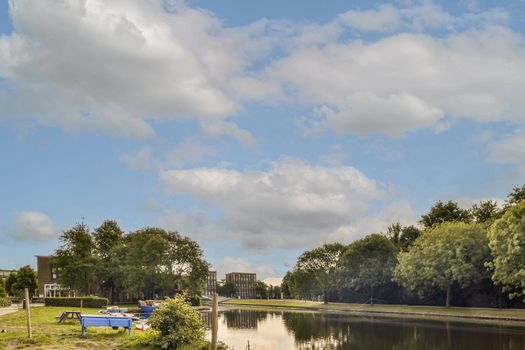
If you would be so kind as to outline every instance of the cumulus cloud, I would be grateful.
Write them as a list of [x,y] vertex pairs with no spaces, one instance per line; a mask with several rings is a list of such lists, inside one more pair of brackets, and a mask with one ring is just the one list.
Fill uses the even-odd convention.
[[[203,134],[211,137],[230,136],[247,146],[255,144],[251,132],[222,119],[233,114],[249,101],[311,108],[314,118],[303,131],[330,128],[339,132],[364,134],[379,133],[399,137],[410,131],[430,127],[442,132],[454,119],[465,118],[478,122],[507,121],[524,123],[524,102],[519,92],[525,78],[525,50],[523,36],[507,25],[509,14],[502,9],[451,15],[429,0],[403,6],[387,4],[371,9],[346,11],[327,23],[307,23],[288,20],[260,20],[241,27],[227,27],[209,11],[193,8],[180,1],[105,1],[97,0],[65,1],[37,1],[10,1],[10,12],[15,30],[12,34],[0,37],[0,77],[6,82],[0,92],[0,115],[36,119],[42,123],[60,126],[67,130],[93,130],[117,133],[134,137],[150,137],[156,132],[147,121],[155,119],[199,118]],[[372,40],[362,32],[378,32]]]
[[39,212],[27,211],[15,214],[12,219],[12,226],[8,231],[11,238],[22,241],[27,240],[27,241],[40,240],[48,240],[56,237],[56,230],[53,221],[46,214]]
[[271,265],[267,264],[255,264],[250,262],[243,259],[230,257],[226,257],[218,261],[213,264],[213,268],[217,271],[219,278],[223,278],[226,273],[233,272],[248,272],[257,274],[257,279],[261,280],[273,277],[275,277],[277,274],[275,270]]
[[[407,206],[394,204],[387,191],[356,168],[348,166],[330,167],[309,164],[294,158],[284,157],[272,163],[267,171],[246,169],[241,171],[223,168],[199,168],[160,171],[159,175],[167,194],[179,195],[183,194],[190,195],[202,205],[213,208],[219,213],[214,226],[222,229],[222,237],[238,241],[245,246],[262,251],[274,247],[291,247],[310,246],[327,241],[350,241],[374,230],[384,229],[390,218],[407,217]],[[370,217],[379,217],[371,222]]]
[[236,35],[226,33],[218,19],[211,13],[189,7],[178,1],[103,1],[97,0],[67,1],[40,1],[36,3],[23,0],[10,2],[10,14],[15,30],[13,34],[0,37],[0,76],[7,81],[9,89],[0,91],[0,101],[3,115],[38,118],[42,123],[61,126],[67,129],[89,129],[113,132],[135,137],[147,137],[153,135],[153,129],[145,122],[145,117],[168,119],[192,116],[214,118],[228,116],[236,109],[235,102],[224,94],[221,87],[225,81],[240,72],[245,65],[243,45],[236,45]]

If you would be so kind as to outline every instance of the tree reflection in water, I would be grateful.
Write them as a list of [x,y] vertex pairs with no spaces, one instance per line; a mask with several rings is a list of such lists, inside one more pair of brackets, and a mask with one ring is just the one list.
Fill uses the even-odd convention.
[[249,340],[252,349],[263,350],[352,350],[356,349],[371,350],[387,349],[394,350],[417,350],[421,349],[432,350],[467,350],[471,349],[482,350],[525,350],[525,327],[479,323],[453,321],[409,319],[405,318],[369,317],[354,315],[340,315],[327,313],[287,312],[278,311],[270,312],[248,309],[233,309],[220,312],[219,338],[236,349],[244,348]]

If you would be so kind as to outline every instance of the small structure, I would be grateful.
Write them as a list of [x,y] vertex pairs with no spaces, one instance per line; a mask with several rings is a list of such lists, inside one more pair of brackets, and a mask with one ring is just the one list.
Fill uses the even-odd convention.
[[15,272],[16,274],[16,270],[2,269],[0,269],[0,279],[4,279],[8,277],[12,272]]
[[226,274],[226,281],[232,283],[235,288],[236,292],[236,296],[241,299],[250,299],[256,297],[256,273],[249,273],[233,272]]

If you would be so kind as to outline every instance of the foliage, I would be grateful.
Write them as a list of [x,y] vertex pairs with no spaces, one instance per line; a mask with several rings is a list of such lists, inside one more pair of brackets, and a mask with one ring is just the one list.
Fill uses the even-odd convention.
[[93,255],[95,246],[92,236],[87,225],[81,223],[66,231],[64,231],[60,238],[62,244],[55,252],[55,262],[60,271],[58,278],[59,283],[84,294],[93,294],[98,286],[96,268],[98,265],[98,261],[97,257]]
[[409,250],[409,249],[412,244],[419,236],[421,232],[419,229],[412,225],[404,227],[398,222],[393,224],[392,224],[387,228],[387,232],[383,234],[387,239],[391,241],[393,245],[397,247],[400,250],[405,251]]
[[478,204],[474,204],[471,209],[471,213],[473,221],[478,223],[483,224],[488,227],[497,219],[503,214],[502,210],[499,207],[498,203],[491,200],[482,201]]
[[9,281],[9,277],[8,280],[10,284],[9,288],[11,292],[10,294],[14,296],[23,297],[25,288],[29,288],[29,294],[30,296],[34,295],[38,287],[37,283],[37,279],[35,271],[28,265],[21,267],[14,275],[13,279]]
[[512,192],[507,196],[506,204],[506,208],[514,206],[523,201],[525,201],[525,184],[520,187],[518,186],[514,187]]
[[5,284],[4,280],[0,278],[0,298],[5,298],[7,297],[7,293],[5,288]]
[[9,298],[5,297],[0,297],[0,307],[7,307],[11,305],[11,302]]
[[204,338],[204,326],[197,311],[196,311],[185,301],[183,296],[178,296],[174,298],[169,299],[152,313],[149,322],[153,329],[160,332],[160,344],[163,349],[179,349],[183,346],[202,342]]
[[321,247],[316,248],[305,252],[298,257],[296,265],[296,270],[301,271],[307,275],[309,275],[311,280],[318,284],[322,289],[324,302],[328,303],[328,290],[334,282],[335,269],[338,261],[346,247],[339,243],[333,243],[331,244],[325,244]]
[[117,257],[115,257],[115,251],[122,243],[124,233],[115,220],[106,220],[97,228],[96,228],[93,234],[94,252],[99,261],[96,268],[98,283],[103,291],[113,300],[117,289],[121,283],[121,274],[118,269],[118,265],[114,263]]
[[525,201],[523,201],[508,209],[502,218],[498,219],[490,228],[488,237],[490,250],[494,259],[488,265],[494,272],[492,278],[495,283],[502,285],[504,290],[510,292],[509,298],[525,295]]
[[456,202],[449,201],[445,203],[438,201],[430,210],[427,214],[422,215],[420,222],[424,227],[425,229],[429,229],[437,225],[441,224],[445,222],[471,222],[471,216],[469,211],[464,209],[460,208]]
[[44,298],[44,306],[52,306],[75,307],[81,307],[81,299],[82,301],[82,307],[91,308],[103,308],[107,307],[109,302],[107,298],[103,298],[92,296],[87,297],[62,297]]
[[16,272],[11,272],[7,278],[5,280],[5,289],[8,295],[14,296],[15,293],[14,292],[13,287],[16,282],[17,279]]
[[438,225],[422,234],[408,252],[401,252],[398,256],[399,262],[394,272],[395,280],[404,286],[407,290],[412,292],[416,291],[420,294],[431,291],[436,288],[447,291],[446,306],[450,306],[451,287],[455,282],[461,287],[465,287],[481,279],[485,272],[483,266],[489,255],[485,230],[480,225],[457,222],[451,222]]
[[268,298],[269,288],[269,286],[263,282],[261,281],[257,281],[256,284],[255,288],[256,292],[256,297],[261,299],[265,299]]
[[228,297],[232,297],[237,292],[234,284],[230,281],[224,281],[224,280],[219,283],[217,287],[217,291],[220,296]]
[[367,288],[371,291],[370,300],[373,304],[373,288],[384,284],[390,282],[394,268],[396,264],[396,256],[397,250],[393,243],[387,238],[379,234],[372,234],[350,244],[340,259],[338,265],[339,277],[341,286],[349,288],[362,289]]
[[121,257],[120,266],[124,276],[124,284],[130,294],[137,296],[153,298],[157,295],[173,295],[176,289],[186,289],[193,294],[200,294],[207,278],[209,265],[203,258],[203,253],[198,244],[187,237],[182,236],[175,232],[169,232],[159,228],[148,227],[131,233],[125,236],[123,245],[120,252]]
[[281,290],[284,298],[286,299],[293,298],[292,288],[293,278],[292,272],[288,271],[285,275],[282,280],[281,286]]

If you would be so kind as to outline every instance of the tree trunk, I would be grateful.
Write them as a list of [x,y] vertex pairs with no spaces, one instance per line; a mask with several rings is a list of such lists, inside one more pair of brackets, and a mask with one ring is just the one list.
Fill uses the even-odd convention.
[[328,304],[328,301],[327,290],[325,287],[323,292],[324,298],[324,304]]
[[449,285],[448,287],[447,285],[446,300],[446,307],[448,308],[450,307],[451,295],[451,285]]
[[373,287],[371,284],[370,289],[370,305],[373,305]]

